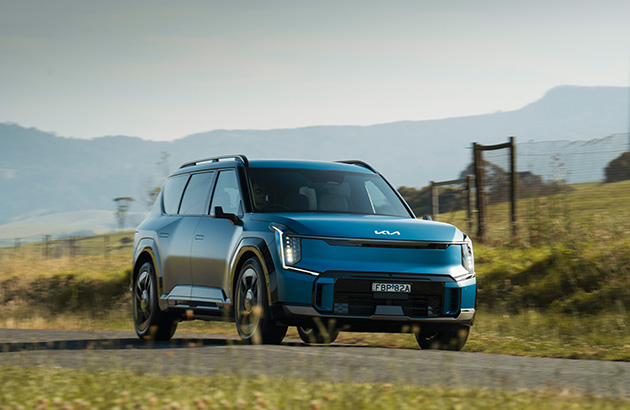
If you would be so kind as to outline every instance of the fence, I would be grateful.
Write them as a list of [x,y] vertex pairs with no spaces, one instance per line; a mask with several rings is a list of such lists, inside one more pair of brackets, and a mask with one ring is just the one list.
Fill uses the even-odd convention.
[[84,256],[100,256],[107,257],[113,252],[131,250],[133,239],[133,232],[122,232],[109,234],[90,236],[68,237],[53,238],[51,235],[43,235],[40,241],[25,243],[20,238],[8,239],[0,239],[0,259],[17,257],[22,258],[59,259],[60,258],[72,258]]
[[[473,226],[473,211],[475,206],[473,189],[474,187],[474,175],[467,175],[467,177],[456,180],[443,181],[439,182],[431,181],[431,206],[432,210],[431,215],[433,220],[439,220],[440,212],[452,213],[461,208],[465,202],[466,214],[466,223],[469,232],[472,232]],[[440,207],[440,194],[444,197],[442,209]],[[448,208],[445,211],[444,207]]]
[[625,152],[630,151],[630,133],[619,133],[604,138],[587,141],[561,141],[539,142],[530,141],[518,144],[518,166],[520,172],[529,172],[541,176],[544,182],[559,182],[568,184],[606,181],[606,167],[613,160]]
[[[510,204],[510,222],[512,238],[516,238],[518,230],[517,225],[517,191],[518,181],[516,167],[516,149],[514,137],[510,137],[510,141],[507,143],[488,146],[473,143],[473,158],[476,183],[476,187],[478,222],[477,238],[481,241],[485,241],[487,226],[486,212],[487,202],[487,196],[491,198],[492,191],[485,192],[486,182],[494,182],[498,178],[497,182],[501,184],[502,191],[508,191],[502,186],[509,185],[509,193],[508,200]],[[500,173],[493,168],[492,163],[488,161],[484,161],[484,152],[498,151],[496,150],[508,150],[509,154],[509,173],[502,169]]]
[[[571,229],[572,218],[580,213],[591,212],[591,217],[616,214],[616,222],[624,232],[630,231],[630,220],[618,217],[624,210],[611,204],[611,198],[598,197],[608,192],[606,183],[630,179],[630,134],[625,133],[589,141],[520,142],[514,151],[509,150],[510,143],[485,146],[474,144],[477,162],[477,170],[472,165],[467,170],[477,176],[475,206],[477,214],[475,230],[469,225],[468,232],[476,232],[476,240],[536,240],[546,225],[566,225],[561,231],[568,233]],[[611,192],[620,202],[630,200],[630,186],[620,185]],[[450,217],[449,222],[455,222],[456,218]],[[517,204],[521,204],[522,209],[517,209]]]

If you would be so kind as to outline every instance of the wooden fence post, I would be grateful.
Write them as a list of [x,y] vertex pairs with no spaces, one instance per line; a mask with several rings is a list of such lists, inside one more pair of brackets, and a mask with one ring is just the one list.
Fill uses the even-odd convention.
[[512,135],[510,138],[510,156],[511,178],[511,217],[512,239],[516,240],[518,233],[517,219],[518,179],[518,175],[516,167],[516,146],[515,139]]
[[49,259],[50,255],[49,251],[49,247],[50,243],[51,235],[46,235],[44,236],[43,245],[44,249],[43,253],[44,259]]
[[477,238],[478,242],[484,242],[486,234],[486,214],[484,184],[484,169],[482,157],[482,150],[476,142],[473,144],[475,175],[475,181],[477,192],[478,225]]
[[468,231],[471,235],[473,227],[472,228],[473,220],[473,197],[472,193],[473,181],[473,175],[467,175],[466,179],[467,193],[467,219]]
[[14,257],[17,258],[21,253],[21,238],[15,238],[14,241]]
[[103,246],[104,252],[104,257],[107,257],[110,250],[110,239],[109,235],[106,234],[103,238],[104,238],[104,242]]
[[431,187],[432,187],[431,191],[432,195],[431,194],[432,200],[432,213],[431,215],[433,220],[437,220],[439,213],[439,194],[438,187],[434,181],[431,181]]

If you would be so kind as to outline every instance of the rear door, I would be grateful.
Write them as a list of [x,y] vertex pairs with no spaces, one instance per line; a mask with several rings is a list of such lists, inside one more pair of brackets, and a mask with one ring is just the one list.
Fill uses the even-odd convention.
[[157,242],[163,268],[162,277],[164,294],[169,295],[173,298],[189,298],[192,282],[192,277],[190,265],[190,251],[194,230],[198,222],[197,218],[191,218],[179,214],[183,191],[189,179],[189,174],[171,176],[164,185],[163,200],[163,211],[162,224],[157,230]]

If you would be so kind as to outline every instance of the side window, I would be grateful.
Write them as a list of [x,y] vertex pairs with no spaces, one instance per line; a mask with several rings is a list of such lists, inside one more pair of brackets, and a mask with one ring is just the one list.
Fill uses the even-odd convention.
[[184,192],[181,205],[179,210],[179,214],[198,215],[207,214],[207,201],[210,193],[211,185],[213,180],[214,172],[209,172],[207,173],[195,174],[191,176]]
[[163,200],[164,212],[167,214],[177,214],[179,208],[181,197],[189,175],[185,174],[186,175],[179,175],[171,177],[165,183],[163,190]]
[[225,170],[220,172],[218,178],[214,192],[211,207],[211,214],[214,214],[214,208],[220,205],[225,213],[230,213],[239,214],[239,210],[241,201],[241,196],[238,182],[236,174],[234,170]]

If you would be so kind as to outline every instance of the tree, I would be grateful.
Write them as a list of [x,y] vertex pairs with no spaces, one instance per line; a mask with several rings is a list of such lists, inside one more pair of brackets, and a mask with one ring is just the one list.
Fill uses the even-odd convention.
[[161,191],[162,185],[170,173],[169,170],[168,159],[171,155],[167,152],[162,150],[160,161],[156,162],[156,165],[158,169],[159,178],[152,177],[148,177],[142,188],[141,199],[148,209],[151,209]]
[[[510,179],[511,181],[510,172],[491,162],[486,160],[482,160],[484,170],[485,190],[487,197],[487,203],[491,204],[509,201],[510,195],[509,197]],[[468,175],[475,175],[475,170],[474,163],[472,163],[460,173],[460,178],[463,179]]]
[[606,182],[616,182],[630,179],[630,151],[626,151],[618,157],[614,159],[609,163],[605,169]]
[[[531,198],[551,195],[563,192],[568,192],[573,190],[573,188],[567,187],[563,181],[557,181],[545,182],[541,176],[528,171],[517,172],[518,188],[518,198]],[[501,167],[486,160],[483,160],[484,167],[485,183],[488,204],[491,204],[509,201],[510,178],[510,172],[505,170]],[[470,163],[460,174],[460,178],[464,178],[468,175],[475,175],[474,163]]]
[[[432,215],[432,185],[427,185],[420,190],[410,187],[402,186],[397,189],[415,213],[417,217],[421,217],[425,215]],[[462,198],[462,188],[454,186],[444,186],[440,188],[439,201],[439,205],[440,213],[446,213],[466,209],[466,203]]]

